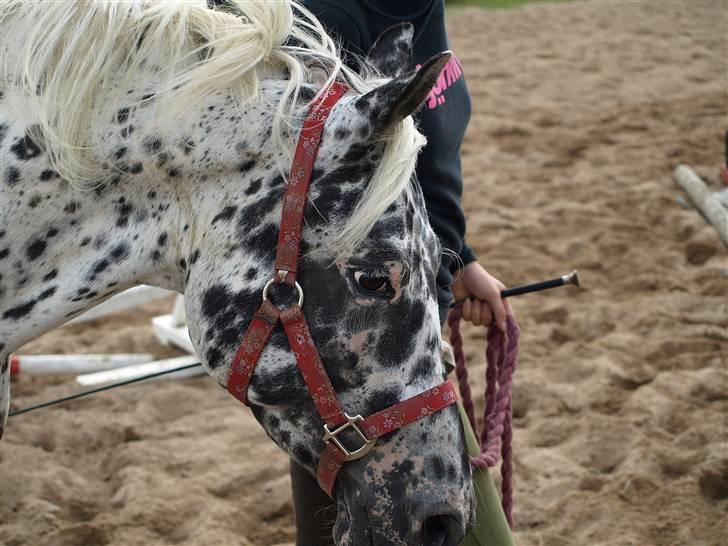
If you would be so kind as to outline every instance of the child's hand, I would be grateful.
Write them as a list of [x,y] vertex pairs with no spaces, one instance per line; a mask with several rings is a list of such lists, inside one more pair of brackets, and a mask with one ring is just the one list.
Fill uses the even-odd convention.
[[465,300],[463,306],[463,318],[477,326],[489,326],[494,320],[497,327],[502,331],[506,332],[506,318],[507,314],[514,315],[513,311],[509,303],[500,297],[500,293],[506,286],[491,275],[478,262],[471,262],[455,276],[455,280],[452,287],[454,297],[456,301]]

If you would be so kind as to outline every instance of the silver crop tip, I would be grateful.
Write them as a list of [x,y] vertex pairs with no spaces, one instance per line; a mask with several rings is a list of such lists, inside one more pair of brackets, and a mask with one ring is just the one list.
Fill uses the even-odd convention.
[[564,284],[571,284],[577,287],[581,287],[579,275],[577,270],[573,270],[567,275],[563,275],[562,278]]

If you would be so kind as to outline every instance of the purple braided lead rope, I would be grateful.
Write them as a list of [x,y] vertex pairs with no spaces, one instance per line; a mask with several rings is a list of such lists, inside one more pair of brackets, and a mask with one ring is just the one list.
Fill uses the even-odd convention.
[[[484,426],[479,436],[481,449],[480,454],[471,458],[471,464],[483,470],[493,467],[502,457],[501,472],[501,501],[509,526],[513,528],[512,508],[513,504],[512,437],[512,378],[515,370],[520,330],[517,323],[513,317],[507,316],[507,331],[505,335],[493,325],[488,329],[486,355],[486,400],[484,414]],[[477,426],[460,330],[460,321],[462,317],[462,303],[451,309],[448,319],[451,335],[450,339],[456,363],[456,372],[463,405],[473,430],[477,432]]]

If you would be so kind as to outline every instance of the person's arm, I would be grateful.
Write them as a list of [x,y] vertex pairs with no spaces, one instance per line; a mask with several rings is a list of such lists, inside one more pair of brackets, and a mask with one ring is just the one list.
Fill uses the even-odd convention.
[[[509,306],[500,299],[500,290],[505,287],[480,266],[471,248],[464,243],[465,219],[460,203],[462,192],[462,179],[460,169],[460,146],[462,134],[453,139],[447,134],[447,125],[443,126],[442,121],[431,124],[425,123],[420,127],[426,135],[438,141],[434,149],[428,146],[422,153],[418,161],[418,174],[427,206],[430,222],[443,247],[455,251],[464,267],[460,270],[457,261],[446,255],[437,280],[448,286],[451,282],[455,299],[477,298],[464,304],[463,318],[477,325],[489,325],[494,316],[497,326],[504,330],[506,312],[512,312]],[[360,3],[354,1],[312,0],[303,0],[302,4],[313,13],[330,33],[340,40],[344,55],[351,53],[364,56],[373,44],[359,23],[365,19]],[[464,85],[460,115],[470,116],[470,100]],[[345,60],[350,66],[355,65],[350,58]]]
[[472,262],[477,261],[477,258],[474,252],[463,238],[462,246],[459,255],[461,262],[462,267],[466,266]]

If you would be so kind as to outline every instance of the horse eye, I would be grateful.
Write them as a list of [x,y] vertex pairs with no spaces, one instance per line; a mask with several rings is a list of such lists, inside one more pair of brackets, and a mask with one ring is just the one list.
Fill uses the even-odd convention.
[[389,283],[389,279],[388,277],[372,273],[361,271],[356,271],[354,274],[354,278],[357,284],[366,291],[384,294],[388,291]]

